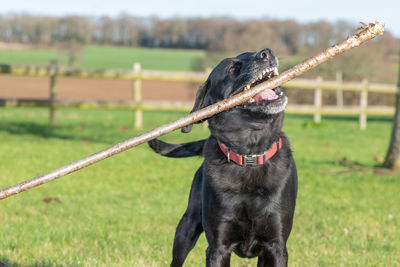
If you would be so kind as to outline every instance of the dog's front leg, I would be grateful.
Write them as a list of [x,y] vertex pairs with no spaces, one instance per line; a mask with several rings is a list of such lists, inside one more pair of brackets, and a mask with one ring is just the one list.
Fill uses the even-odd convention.
[[231,252],[227,250],[218,249],[213,247],[208,247],[206,253],[206,267],[228,267],[230,266],[230,262]]
[[176,231],[175,236],[173,247],[173,257],[170,267],[179,267],[183,266],[183,264],[187,256],[190,251],[194,246],[203,230],[202,231],[201,220],[200,215],[195,214],[191,214],[185,213],[180,222],[178,226]]
[[175,236],[173,247],[173,258],[171,263],[171,267],[181,267],[190,251],[194,246],[198,239],[198,238],[203,231],[201,215],[201,198],[200,191],[201,193],[202,175],[202,167],[196,173],[192,184],[191,191],[189,198],[188,206],[186,211],[179,223],[176,231]]

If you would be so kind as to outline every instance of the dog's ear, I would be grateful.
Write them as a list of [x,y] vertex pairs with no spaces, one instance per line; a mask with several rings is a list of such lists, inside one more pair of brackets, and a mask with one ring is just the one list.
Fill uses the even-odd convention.
[[[190,113],[192,113],[200,109],[204,108],[207,104],[206,98],[207,98],[209,83],[208,79],[207,81],[202,84],[198,89],[197,94],[196,92],[196,97],[194,105]],[[192,124],[182,127],[181,131],[184,133],[189,133],[191,130],[193,126],[193,124]],[[201,121],[199,122],[195,122],[198,123],[203,122]]]

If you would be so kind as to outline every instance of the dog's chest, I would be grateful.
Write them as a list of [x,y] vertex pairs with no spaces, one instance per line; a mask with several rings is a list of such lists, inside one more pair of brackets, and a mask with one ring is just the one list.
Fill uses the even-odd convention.
[[281,219],[279,214],[280,202],[280,195],[279,184],[275,183],[275,177],[269,174],[274,171],[273,166],[263,166],[252,168],[243,168],[232,165],[228,168],[208,168],[213,171],[207,173],[206,181],[210,181],[211,192],[218,192],[216,195],[212,193],[214,202],[213,208],[218,207],[221,223],[217,228],[221,233],[223,239],[222,243],[229,245],[235,253],[242,257],[253,257],[257,256],[274,242],[278,241],[281,231]]
[[225,222],[222,226],[225,232],[224,236],[227,238],[226,243],[230,243],[236,253],[242,257],[253,257],[258,255],[264,250],[267,245],[276,240],[279,235],[280,227],[278,214],[274,210],[274,208],[266,198],[259,196],[253,196],[249,198],[246,193],[242,195],[238,194],[231,198],[231,204],[228,208],[229,212],[226,213]]

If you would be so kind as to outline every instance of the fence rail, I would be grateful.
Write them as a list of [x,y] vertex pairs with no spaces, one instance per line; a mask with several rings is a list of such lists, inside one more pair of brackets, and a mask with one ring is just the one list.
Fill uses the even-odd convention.
[[[192,82],[199,83],[206,81],[208,73],[192,72],[178,72],[142,70],[139,63],[135,63],[131,71],[113,70],[88,70],[64,67],[60,67],[53,61],[49,66],[0,64],[0,74],[23,76],[50,77],[50,99],[0,98],[0,106],[44,106],[49,107],[49,119],[51,126],[56,124],[56,109],[60,107],[93,108],[113,108],[134,110],[134,122],[135,128],[140,129],[143,123],[142,110],[190,110],[192,103],[188,102],[152,101],[146,101],[142,99],[141,80]],[[316,79],[295,79],[283,85],[284,88],[314,90],[314,105],[289,105],[286,112],[290,113],[313,114],[315,122],[321,122],[321,115],[328,114],[359,114],[360,129],[366,129],[367,115],[394,114],[394,108],[386,106],[368,106],[368,92],[394,94],[398,91],[396,85],[368,83],[365,79],[360,82],[343,82],[342,73],[338,72],[336,76],[336,81],[324,81],[320,76]],[[57,99],[57,77],[67,77],[128,80],[132,80],[133,99],[121,101],[81,100],[63,100]],[[343,91],[353,91],[360,92],[360,106],[343,106]],[[337,91],[337,106],[323,106],[322,101],[323,91]]]

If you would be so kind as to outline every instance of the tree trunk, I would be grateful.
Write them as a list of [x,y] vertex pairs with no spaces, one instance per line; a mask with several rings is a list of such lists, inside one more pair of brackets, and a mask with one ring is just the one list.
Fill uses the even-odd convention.
[[399,52],[398,76],[397,89],[395,107],[395,114],[393,120],[392,132],[391,139],[389,147],[384,164],[384,167],[394,169],[392,170],[400,171],[400,49]]

